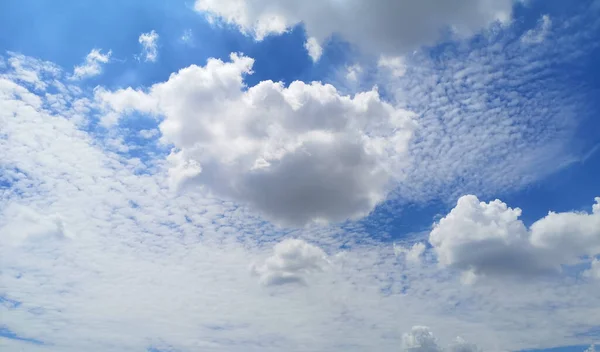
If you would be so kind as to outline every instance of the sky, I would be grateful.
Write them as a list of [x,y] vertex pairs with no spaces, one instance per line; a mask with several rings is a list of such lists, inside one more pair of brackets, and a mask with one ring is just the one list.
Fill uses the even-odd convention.
[[600,1],[520,0],[330,0],[301,2],[292,0],[208,0],[46,1],[0,1],[0,351],[396,351],[433,352],[518,351],[594,352],[600,340],[600,51]]

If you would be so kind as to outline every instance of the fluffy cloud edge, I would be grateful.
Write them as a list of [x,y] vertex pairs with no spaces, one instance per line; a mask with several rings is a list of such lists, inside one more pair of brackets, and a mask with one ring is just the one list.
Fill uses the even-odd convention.
[[[472,275],[494,276],[498,275],[527,276],[561,272],[562,267],[581,263],[586,258],[593,258],[600,254],[600,198],[596,198],[591,213],[579,212],[567,212],[559,213],[551,212],[546,216],[536,221],[528,228],[520,219],[521,209],[509,207],[499,199],[488,203],[482,202],[474,195],[467,195],[459,198],[455,207],[435,225],[429,236],[429,240],[441,266],[458,269]],[[590,273],[594,273],[597,259],[592,259]]]
[[[296,226],[314,222],[342,221],[364,216],[386,197],[390,187],[407,161],[406,152],[415,124],[411,113],[383,101],[375,89],[350,96],[343,95],[332,85],[315,82],[308,84],[297,80],[286,87],[280,82],[263,81],[251,87],[245,87],[244,76],[252,73],[253,59],[233,52],[228,62],[210,58],[203,67],[193,65],[182,69],[164,82],[154,84],[145,91],[129,88],[112,91],[99,87],[95,90],[96,101],[104,110],[103,123],[109,126],[130,112],[135,111],[163,117],[160,123],[161,141],[173,145],[171,176],[179,185],[201,184],[216,194],[253,206],[271,219],[289,225]],[[196,108],[202,103],[202,111]]]

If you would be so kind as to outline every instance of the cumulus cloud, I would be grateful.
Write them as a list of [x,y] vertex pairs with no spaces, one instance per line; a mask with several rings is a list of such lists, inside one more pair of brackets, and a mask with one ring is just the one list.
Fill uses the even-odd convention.
[[495,21],[506,21],[511,17],[512,1],[508,0],[493,1],[483,0],[453,1],[433,0],[416,2],[407,0],[388,0],[375,2],[366,0],[354,1],[350,4],[332,0],[307,2],[267,0],[254,1],[240,0],[195,0],[195,10],[206,14],[211,21],[220,20],[238,26],[242,31],[260,39],[269,34],[279,34],[300,23],[304,25],[308,36],[321,43],[334,34],[339,34],[343,38],[370,53],[396,55],[435,41],[443,30],[450,28],[459,35],[467,35]]
[[324,251],[320,248],[299,239],[287,239],[275,245],[273,255],[268,258],[261,264],[252,266],[252,272],[260,277],[260,281],[265,285],[279,285],[291,283],[297,283],[306,284],[306,278],[309,274],[322,271],[328,264],[327,257]]
[[164,141],[176,147],[169,159],[172,164],[170,174],[180,187],[200,183],[216,194],[250,205],[270,218],[283,224],[300,225],[315,221],[337,221],[364,216],[386,197],[394,177],[405,161],[405,150],[414,128],[410,112],[393,107],[380,99],[378,92],[374,90],[357,94],[353,97],[341,95],[333,86],[315,82],[309,84],[297,81],[286,87],[280,82],[264,81],[252,87],[244,87],[243,76],[252,72],[253,59],[232,53],[230,62],[210,59],[205,67],[190,66],[171,76],[168,81],[154,85],[146,92],[129,88],[112,92],[102,89],[96,89],[96,99],[106,110],[105,120],[112,121],[128,111],[136,110],[165,116],[159,127]]
[[138,58],[145,60],[143,61],[151,62],[155,62],[157,58],[158,54],[158,41],[159,37],[158,33],[154,30],[146,33],[142,33],[139,37],[138,40],[142,47],[142,51]]
[[421,243],[415,243],[410,248],[395,244],[393,245],[394,253],[398,256],[403,256],[408,262],[415,263],[419,263],[424,252],[425,252],[426,248],[425,244]]
[[414,326],[410,332],[403,334],[402,341],[402,346],[405,351],[428,352],[442,352],[441,348],[439,347],[435,338],[433,334],[428,327],[420,326]]
[[304,46],[307,51],[313,62],[317,62],[320,58],[322,56],[323,50],[323,49],[319,43],[316,39],[311,37],[312,38],[308,38],[304,45]]
[[439,346],[438,341],[428,327],[424,326],[413,326],[410,332],[402,334],[402,345],[403,351],[412,352],[476,352],[481,350],[474,344],[468,343],[464,339],[457,337],[453,344],[452,344],[446,348]]
[[[130,154],[118,155],[106,149],[101,135],[83,130],[77,122],[96,115],[85,91],[56,83],[60,75],[29,68],[19,73],[8,60],[0,68],[0,214],[16,203],[36,212],[35,219],[46,219],[51,231],[28,237],[29,246],[11,246],[0,236],[2,317],[6,323],[3,331],[15,336],[32,337],[46,344],[40,346],[17,340],[0,341],[9,350],[51,350],[62,351],[107,350],[137,351],[153,348],[180,350],[198,349],[238,351],[269,351],[294,350],[397,351],[403,339],[397,332],[409,329],[415,323],[436,325],[437,346],[447,346],[453,335],[468,333],[469,340],[488,350],[513,350],[581,344],[581,337],[600,326],[600,299],[597,281],[560,277],[549,280],[482,280],[481,284],[466,288],[458,285],[453,272],[442,272],[428,265],[400,267],[388,244],[379,242],[355,224],[285,231],[287,237],[296,235],[331,253],[344,246],[345,254],[334,258],[342,264],[315,276],[318,269],[303,276],[306,287],[289,286],[284,290],[263,289],[248,273],[247,264],[259,260],[282,233],[242,207],[195,191],[178,195],[168,192],[162,160],[153,158],[160,168],[136,173],[136,158]],[[419,162],[433,166],[418,175],[434,193],[447,186],[439,175],[455,180],[465,175],[498,184],[490,175],[506,176],[510,170],[480,170],[499,159],[478,158],[477,150],[500,150],[520,154],[531,145],[524,142],[503,144],[483,143],[500,137],[482,128],[497,132],[504,123],[511,125],[519,120],[503,119],[496,106],[482,108],[484,115],[468,115],[483,98],[472,90],[478,85],[490,85],[495,79],[483,80],[460,69],[447,74],[468,77],[453,84],[426,70],[415,78],[415,91],[432,82],[439,90],[423,90],[433,101],[414,101],[432,110],[420,120],[426,124],[434,116],[450,116],[439,129],[428,129],[428,136],[419,135]],[[150,114],[165,114],[150,90],[132,90],[132,100],[112,100],[126,113],[139,109]],[[196,176],[205,167],[194,157],[174,162]],[[455,106],[436,99],[445,95],[458,104],[466,104],[464,97],[475,97],[460,116],[451,112]],[[58,214],[65,228],[77,235],[74,241],[61,241],[54,214]],[[528,100],[517,109],[542,109],[544,118],[552,118],[552,112]],[[41,94],[35,86],[60,86],[61,95]],[[4,227],[23,222],[21,218],[1,215]],[[132,143],[120,128],[109,137]],[[458,159],[462,162],[458,173],[450,172]],[[532,139],[548,140],[548,136],[533,133]],[[148,97],[149,107],[139,103],[138,97]],[[502,53],[485,53],[478,57],[496,57]],[[515,87],[522,87],[523,80],[515,80]],[[458,95],[462,84],[470,88]],[[172,172],[189,180],[185,172]],[[60,255],[50,251],[60,246]],[[547,319],[550,309],[554,319]]]
[[406,66],[403,57],[396,56],[396,57],[385,56],[381,56],[379,59],[377,64],[379,68],[390,73],[393,77],[399,77],[403,76],[406,72]]
[[157,102],[142,91],[136,90],[129,88],[123,90],[119,90],[119,94],[115,94],[100,87],[97,87],[94,92],[95,100],[99,103],[101,108],[104,108],[105,112],[100,121],[102,125],[109,127],[115,125],[124,114],[130,113],[136,111],[148,114],[155,114],[158,110]]
[[552,26],[552,21],[548,15],[543,15],[537,24],[536,28],[529,30],[520,38],[523,43],[541,43],[546,37],[550,31]]
[[96,76],[102,73],[102,64],[105,64],[109,62],[112,52],[109,50],[106,54],[102,54],[101,49],[92,49],[90,53],[86,56],[85,60],[81,65],[75,66],[71,79],[77,80]]
[[600,198],[596,198],[592,213],[576,212],[550,213],[527,228],[520,219],[521,209],[509,207],[498,199],[487,203],[481,202],[471,194],[460,198],[454,208],[436,224],[430,234],[429,241],[435,251],[442,266],[453,267],[475,274],[492,275],[532,275],[559,271],[562,265],[571,265],[579,263],[582,257],[600,254]]

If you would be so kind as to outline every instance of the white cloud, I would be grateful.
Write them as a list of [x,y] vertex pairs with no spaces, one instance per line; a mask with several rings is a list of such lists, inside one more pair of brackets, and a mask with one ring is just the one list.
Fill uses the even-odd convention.
[[589,269],[584,272],[584,276],[600,280],[600,260],[598,259],[593,259],[592,263],[591,261],[590,269]]
[[451,27],[458,35],[468,35],[495,21],[506,21],[511,18],[512,0],[489,1],[485,0],[451,1],[436,0],[423,2],[388,0],[375,2],[366,0],[354,1],[350,7],[336,0],[306,2],[269,0],[250,1],[242,0],[195,0],[195,10],[206,14],[211,21],[218,19],[237,26],[245,33],[251,34],[259,40],[270,34],[279,34],[300,23],[304,25],[308,36],[315,38],[317,43],[321,43],[334,34],[339,34],[346,40],[360,47],[365,52],[379,54],[396,55],[417,48],[421,45],[431,43],[438,39],[442,30]]
[[106,110],[105,114],[101,116],[101,124],[108,127],[115,125],[123,115],[135,111],[137,111],[148,114],[153,114],[158,110],[157,103],[155,100],[149,97],[143,92],[130,88],[119,90],[119,94],[114,94],[101,87],[96,87],[94,91],[95,100],[100,104],[100,107]]
[[353,64],[355,65],[351,65],[346,68],[346,73],[345,77],[347,81],[353,82],[357,82],[359,79],[360,75],[363,71],[361,66],[357,64]]
[[482,350],[475,344],[471,343],[470,343],[460,337],[457,337],[453,343],[452,343],[448,349],[451,352],[477,352]]
[[9,51],[8,56],[7,65],[10,66],[10,73],[1,75],[15,81],[33,85],[36,90],[45,90],[50,84],[60,71],[60,68],[56,65],[50,62],[40,60],[15,53]]
[[205,67],[190,66],[171,76],[168,81],[153,85],[147,93],[129,88],[112,92],[96,89],[96,100],[108,109],[106,113],[110,121],[115,121],[116,116],[132,109],[165,116],[160,125],[163,140],[176,146],[170,160],[176,162],[169,173],[185,185],[196,183],[207,186],[211,192],[247,204],[274,220],[286,224],[301,225],[315,221],[337,221],[364,216],[385,198],[394,176],[403,167],[404,153],[413,130],[410,113],[383,102],[376,91],[363,92],[352,97],[340,95],[334,87],[316,82],[309,84],[296,81],[287,86],[267,80],[245,90],[243,76],[250,73],[254,60],[245,56],[231,55],[231,62],[210,59]]
[[4,211],[4,217],[0,223],[0,232],[2,235],[4,243],[12,245],[26,245],[32,241],[45,241],[48,237],[60,240],[70,237],[65,227],[64,219],[57,214],[47,215],[43,215],[28,207],[17,204],[10,204]]
[[[453,271],[442,271],[426,262],[421,265],[401,265],[388,244],[371,237],[360,224],[288,230],[284,234],[244,208],[199,191],[174,194],[168,191],[167,166],[163,155],[151,155],[148,168],[130,154],[117,154],[107,147],[107,140],[128,141],[125,129],[113,129],[104,136],[86,130],[86,123],[98,114],[91,92],[63,82],[63,73],[38,71],[38,81],[21,79],[7,59],[0,80],[0,221],[4,227],[44,228],[17,245],[0,235],[0,295],[4,300],[0,306],[3,327],[16,335],[43,341],[43,346],[1,337],[0,349],[62,351],[103,350],[138,351],[154,347],[167,350],[290,351],[322,350],[367,351],[398,351],[402,345],[401,331],[410,331],[414,323],[431,326],[438,346],[452,346],[457,334],[487,350],[514,350],[586,343],[581,337],[600,326],[600,301],[598,281],[558,277],[547,280],[481,282],[465,288]],[[307,286],[265,287],[248,273],[248,265],[272,254],[273,244],[290,237],[299,238],[332,254],[344,249],[344,254],[329,256],[330,265],[322,273],[304,275]],[[108,104],[131,110],[147,108],[138,100],[148,96],[150,105],[145,112],[153,114],[165,108],[151,90],[132,91],[131,100],[109,100]],[[33,223],[11,214],[11,203],[35,212]],[[34,86],[55,87],[61,92],[50,97]],[[194,172],[194,157],[177,163]],[[223,86],[216,84],[219,97],[230,97]],[[60,236],[60,226],[73,236],[68,239]],[[215,65],[223,69],[236,71],[234,65]],[[463,153],[466,164],[473,154]],[[442,161],[440,173],[449,170]],[[438,155],[433,145],[429,155]],[[441,183],[431,182],[434,190]],[[176,109],[185,104],[166,107]]]
[[315,38],[311,37],[309,38],[308,38],[304,45],[304,46],[307,51],[313,62],[317,62],[320,58],[322,56],[323,50],[322,46],[320,44]]
[[105,64],[109,62],[112,52],[109,50],[106,54],[102,54],[100,49],[92,49],[86,57],[84,62],[80,65],[74,67],[74,70],[71,79],[76,80],[83,79],[96,76],[102,73],[102,64]]
[[145,129],[139,131],[139,135],[143,138],[150,139],[160,134],[159,130],[155,129]]
[[253,265],[252,272],[260,276],[260,281],[266,285],[279,285],[291,283],[297,283],[306,284],[306,276],[310,274],[324,270],[328,263],[326,254],[323,250],[300,239],[288,239],[279,243],[274,246],[274,254],[268,258],[260,265]]
[[424,352],[441,352],[442,350],[438,345],[436,340],[433,334],[428,327],[420,326],[416,326],[412,328],[411,332],[403,334],[402,341],[403,350],[407,351]]
[[518,208],[512,209],[498,199],[488,203],[479,201],[474,195],[460,197],[454,209],[436,224],[430,234],[429,240],[435,251],[442,266],[452,267],[476,274],[491,275],[529,275],[559,271],[562,265],[571,265],[579,263],[584,256],[592,256],[600,254],[600,198],[596,198],[596,203],[591,214],[578,212],[550,213],[545,217],[533,223],[528,229],[519,218],[522,210]]
[[151,62],[155,62],[157,58],[158,54],[158,41],[159,37],[158,33],[154,30],[146,33],[142,33],[139,37],[138,40],[142,47],[142,51],[139,57],[144,59],[144,61]]
[[[581,102],[585,100],[586,91],[572,86],[556,72],[555,68],[585,60],[598,46],[582,45],[596,28],[585,23],[583,19],[574,18],[569,22],[554,24],[552,41],[545,41],[537,45],[525,45],[520,40],[521,32],[498,26],[482,33],[486,45],[473,44],[478,40],[456,42],[457,46],[439,46],[434,52],[425,49],[404,55],[405,72],[400,78],[390,74],[388,69],[362,63],[366,72],[377,70],[377,74],[363,76],[362,80],[379,86],[396,105],[405,107],[415,113],[418,126],[409,146],[409,152],[412,162],[396,194],[401,200],[422,201],[441,198],[451,203],[463,194],[476,194],[483,197],[490,197],[502,191],[519,189],[582,159],[576,152],[578,148],[574,136],[580,123],[590,117],[591,112]],[[572,27],[584,28],[581,33],[573,34]]]
[[399,77],[403,76],[406,72],[406,66],[403,57],[396,56],[396,57],[385,56],[381,56],[378,61],[378,67],[382,68],[390,73],[395,77]]
[[428,327],[422,326],[412,326],[411,332],[403,334],[402,339],[402,346],[404,351],[409,352],[442,352],[446,351],[451,352],[476,352],[481,350],[474,344],[469,343],[458,336],[453,343],[445,349],[438,345],[438,341]]
[[426,249],[425,244],[421,243],[415,243],[412,247],[408,248],[401,245],[393,244],[394,253],[398,256],[403,255],[407,261],[413,263],[418,263],[421,261],[421,257]]
[[543,15],[537,24],[536,28],[529,30],[520,38],[523,43],[534,43],[532,44],[541,43],[546,38],[551,29],[552,25],[552,21],[548,15]]

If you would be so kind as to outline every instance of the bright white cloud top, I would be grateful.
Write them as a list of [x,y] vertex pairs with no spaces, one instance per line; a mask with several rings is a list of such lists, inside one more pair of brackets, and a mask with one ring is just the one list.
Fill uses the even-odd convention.
[[323,250],[302,240],[296,239],[288,239],[275,245],[274,250],[274,254],[268,258],[261,264],[256,264],[252,266],[253,273],[259,275],[262,283],[266,285],[280,285],[293,283],[306,284],[306,276],[316,272],[323,271],[328,264],[327,257]]
[[106,107],[107,120],[115,121],[115,114],[122,116],[133,110],[164,116],[160,126],[163,140],[177,147],[168,158],[172,165],[169,174],[175,186],[199,184],[207,187],[213,193],[245,204],[264,213],[269,219],[286,224],[303,225],[310,222],[337,221],[365,216],[384,199],[391,186],[392,177],[399,173],[406,158],[405,154],[414,126],[411,113],[394,107],[380,99],[377,91],[364,92],[351,97],[341,95],[333,86],[315,82],[308,84],[298,81],[285,87],[280,82],[264,81],[245,90],[244,75],[250,74],[254,59],[232,53],[230,63],[211,59],[204,67],[190,66],[171,76],[168,81],[154,85],[146,92],[129,88],[112,92],[101,89],[96,89],[96,100]]
[[438,255],[440,264],[483,275],[529,275],[559,272],[562,265],[574,265],[580,263],[582,259],[600,255],[600,198],[596,198],[592,213],[574,212],[557,213],[551,212],[545,217],[534,222],[528,229],[519,218],[522,210],[518,208],[512,209],[498,199],[488,203],[479,201],[474,195],[462,196],[458,201],[456,207],[436,224],[430,234],[429,241]]

